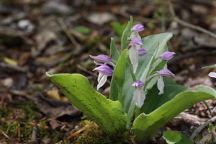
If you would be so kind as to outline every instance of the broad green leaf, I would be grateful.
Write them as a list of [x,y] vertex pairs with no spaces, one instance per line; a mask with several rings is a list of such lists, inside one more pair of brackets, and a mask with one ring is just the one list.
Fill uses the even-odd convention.
[[194,104],[201,101],[209,99],[212,99],[216,97],[216,91],[213,89],[209,87],[205,86],[200,86],[194,91],[187,91],[179,93],[176,97],[169,101],[164,104],[149,114],[145,115],[144,113],[140,114],[135,120],[133,124],[132,130],[134,133],[135,138],[137,142],[139,142],[146,143],[149,139],[156,131],[170,120],[181,112],[190,107]]
[[187,90],[187,87],[180,85],[176,84],[171,78],[164,78],[164,83],[165,85],[164,90],[164,94],[160,95],[159,94],[158,95],[159,91],[156,84],[154,86],[151,90],[149,90],[146,96],[145,104],[144,104],[142,108],[142,112],[146,113],[146,114],[150,113],[157,108],[166,102],[170,100],[176,96],[177,94],[186,90]]
[[67,97],[71,102],[73,106],[74,106],[81,111],[99,125],[104,131],[110,133],[108,134],[113,134],[119,131],[125,130],[126,122],[126,115],[123,111],[121,104],[117,101],[112,101],[108,99],[104,96],[93,89],[93,88],[85,77],[79,74],[48,74],[50,73],[46,74],[49,76],[52,82],[56,84]]
[[110,97],[108,97],[112,100],[119,100],[122,104],[123,99],[122,94],[122,90],[125,79],[125,72],[127,61],[126,62],[127,58],[127,49],[123,50],[119,58],[114,70],[111,82],[110,91]]
[[118,50],[115,45],[115,41],[114,38],[111,38],[110,49],[110,53],[112,58],[111,61],[115,63],[116,63],[119,57],[119,55],[120,55]]
[[181,144],[194,144],[190,138],[188,137],[173,131],[167,130],[169,131],[165,131],[163,134],[163,137],[166,141],[168,144],[176,144],[174,143]]
[[121,50],[123,50],[127,48],[129,43],[129,42],[128,38],[131,32],[131,30],[133,22],[133,18],[131,17],[130,16],[130,20],[127,25],[122,34],[121,41]]
[[194,142],[192,142],[192,141],[189,137],[182,135],[181,136],[181,141],[176,144],[194,144]]
[[162,137],[165,139],[168,144],[174,144],[178,142],[182,139],[181,135],[175,132],[168,130],[170,131],[166,131],[164,132]]
[[[159,59],[161,54],[166,51],[167,51],[167,42],[172,36],[172,34],[170,33],[163,33],[161,34],[157,34],[149,36],[142,38],[142,42],[143,42],[142,48],[146,49],[148,54],[139,58],[139,63],[136,74],[135,75],[137,79],[143,81],[144,83],[148,76],[157,71],[167,63],[165,61],[165,64],[162,60],[158,67],[155,68],[155,70],[151,70],[153,63]],[[124,84],[123,91],[123,100],[124,98],[123,107],[126,113],[127,112],[128,112],[130,104],[132,101],[133,93],[135,89],[135,88],[130,85],[133,83],[133,80],[131,76],[129,68],[126,69],[126,74],[125,76],[126,80]],[[154,86],[157,81],[158,77],[156,77],[150,84],[146,83],[145,84],[149,89],[153,86]]]

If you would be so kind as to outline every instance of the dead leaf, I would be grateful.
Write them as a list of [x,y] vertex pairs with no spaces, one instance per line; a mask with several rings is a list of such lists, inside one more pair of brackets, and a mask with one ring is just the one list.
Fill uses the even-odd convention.
[[60,100],[60,96],[58,90],[52,89],[54,90],[48,90],[47,92],[47,96],[52,99],[56,100]]
[[16,63],[18,62],[14,60],[7,57],[5,57],[4,60],[4,62],[10,65],[17,66],[18,64]]
[[51,41],[56,39],[57,38],[56,34],[52,31],[45,30],[45,31],[40,32],[35,36],[36,44],[37,42],[37,46],[35,49],[33,46],[32,51],[32,55],[34,56],[38,56],[41,52],[44,48],[45,50],[46,45]]
[[90,22],[95,23],[93,24],[103,25],[103,24],[115,19],[113,15],[109,13],[94,13],[90,14],[87,18]]
[[67,5],[62,2],[64,1],[55,0],[51,0],[53,1],[49,1],[45,3],[42,7],[42,12],[45,14],[54,14],[59,13],[57,14],[67,15],[71,13],[72,11],[72,9]]
[[4,86],[8,88],[12,87],[13,83],[13,79],[9,77],[1,81]]
[[57,121],[53,119],[54,120],[49,121],[49,123],[52,129],[54,130],[59,127],[61,126],[58,121]]

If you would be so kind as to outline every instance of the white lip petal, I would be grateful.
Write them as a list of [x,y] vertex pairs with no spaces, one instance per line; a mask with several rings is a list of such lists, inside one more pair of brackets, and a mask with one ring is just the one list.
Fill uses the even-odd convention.
[[164,84],[163,77],[161,75],[159,79],[158,78],[157,86],[159,91],[159,95],[163,94],[164,92]]
[[132,39],[137,38],[141,40],[141,38],[138,32],[134,31],[133,31],[130,36],[129,39]]
[[209,74],[209,78],[210,77],[216,78],[216,73],[214,72],[210,72]]
[[102,74],[101,75],[99,80],[98,78],[98,81],[97,90],[103,86],[107,80],[107,76]]
[[99,72],[97,80],[99,82],[103,76],[103,74]]
[[142,87],[138,87],[134,92],[134,96],[133,99],[135,100],[136,104],[137,107],[141,108],[144,103],[145,98],[145,94]]
[[135,73],[138,66],[138,52],[136,48],[136,46],[132,46],[129,50],[129,56],[131,63],[133,67],[133,72]]

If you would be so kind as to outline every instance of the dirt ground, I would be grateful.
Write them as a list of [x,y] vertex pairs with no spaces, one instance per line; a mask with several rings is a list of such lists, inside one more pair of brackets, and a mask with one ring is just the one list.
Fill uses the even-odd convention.
[[[67,99],[48,79],[44,73],[48,71],[55,73],[80,73],[86,76],[94,87],[97,85],[97,73],[92,71],[94,67],[94,63],[89,59],[89,55],[105,54],[109,54],[110,37],[114,37],[119,38],[123,28],[132,15],[134,20],[145,25],[145,30],[140,34],[143,36],[165,32],[172,32],[174,36],[169,44],[169,50],[175,52],[177,56],[168,63],[169,68],[176,74],[175,81],[193,88],[200,84],[208,85],[215,88],[215,80],[208,77],[208,73],[215,69],[200,69],[207,65],[216,64],[216,1],[212,0],[175,0],[171,1],[155,0],[137,0],[133,1],[125,0],[72,0],[0,0],[0,143],[4,144],[11,143],[15,144],[22,143],[36,143],[47,144],[51,143],[66,144],[75,142],[80,134],[74,132],[81,130],[83,125],[79,123],[82,120],[89,119],[84,116],[69,103]],[[190,108],[168,123],[163,129],[176,130],[186,135],[190,135],[196,127],[216,115],[215,110],[216,100],[210,100],[206,102],[209,108],[209,110],[204,103],[199,103]],[[109,82],[102,88],[101,93],[108,95],[109,87]],[[208,136],[207,131],[203,131],[204,136]],[[152,143],[158,143],[157,140],[152,140]],[[159,143],[165,143],[162,139]]]

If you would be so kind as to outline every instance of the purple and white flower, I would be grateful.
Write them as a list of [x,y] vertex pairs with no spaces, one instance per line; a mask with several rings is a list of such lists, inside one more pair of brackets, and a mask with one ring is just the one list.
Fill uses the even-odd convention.
[[136,82],[132,82],[134,83],[131,85],[136,87],[136,89],[133,94],[133,98],[135,102],[137,107],[141,108],[144,103],[145,97],[146,97],[144,91],[143,92],[144,83],[142,81],[138,80],[134,81]]
[[167,61],[173,58],[175,53],[176,52],[172,52],[166,51],[168,52],[163,52],[165,53],[161,54],[161,59],[163,60],[167,60]]
[[90,58],[94,59],[95,61],[102,62],[100,63],[95,62],[96,66],[97,65],[99,66],[92,70],[94,71],[98,71],[99,73],[97,81],[98,81],[97,90],[103,86],[107,80],[108,75],[109,76],[112,76],[113,71],[112,68],[111,68],[107,65],[105,64],[109,64],[113,65],[109,56],[101,54],[97,56],[94,56],[90,55]]
[[139,54],[137,55],[142,56],[143,56],[147,54],[147,50],[143,49],[144,48],[139,48],[138,50]]
[[143,87],[144,85],[144,83],[142,81],[138,80],[134,81],[132,84],[132,86],[139,87]]
[[170,70],[166,69],[161,69],[161,70],[157,72],[157,74],[159,77],[158,81],[157,82],[157,86],[159,91],[159,95],[164,93],[164,84],[163,77],[174,77],[175,76]]
[[134,38],[134,40],[133,38],[129,44],[131,46],[129,50],[129,56],[131,63],[133,67],[133,72],[135,73],[138,66],[138,54],[139,56],[138,50],[141,48],[142,42],[140,39],[136,38]]
[[135,38],[131,40],[129,44],[131,46],[143,45],[142,41],[140,39],[136,38]]
[[161,69],[161,70],[157,72],[157,75],[165,77],[174,77],[176,75],[174,74],[168,69]]
[[141,38],[139,34],[139,32],[143,31],[144,30],[144,26],[141,24],[138,24],[134,25],[131,29],[132,32],[129,38],[130,39],[132,39],[137,38],[141,40]]
[[132,31],[140,32],[144,30],[144,26],[141,24],[137,24],[135,25],[131,28],[131,32]]
[[129,44],[132,47],[129,50],[129,56],[131,63],[133,67],[133,72],[136,73],[136,70],[138,66],[138,56],[142,56],[146,55],[146,52],[142,51],[139,51],[140,48],[141,50],[141,45],[143,44],[141,40],[141,38],[138,32],[140,32],[144,30],[144,26],[141,24],[137,24],[135,25],[131,28],[131,30],[132,32],[129,38],[131,40]]
[[104,63],[109,63],[111,60],[109,56],[102,54],[101,54],[97,56],[88,55],[91,56],[89,57],[97,61]]
[[111,68],[108,66],[104,64],[96,64],[99,65],[99,66],[92,70],[95,71],[95,70],[99,72],[98,78],[97,81],[98,81],[97,90],[103,86],[107,80],[108,75],[109,76],[112,76],[113,71],[112,68]]

